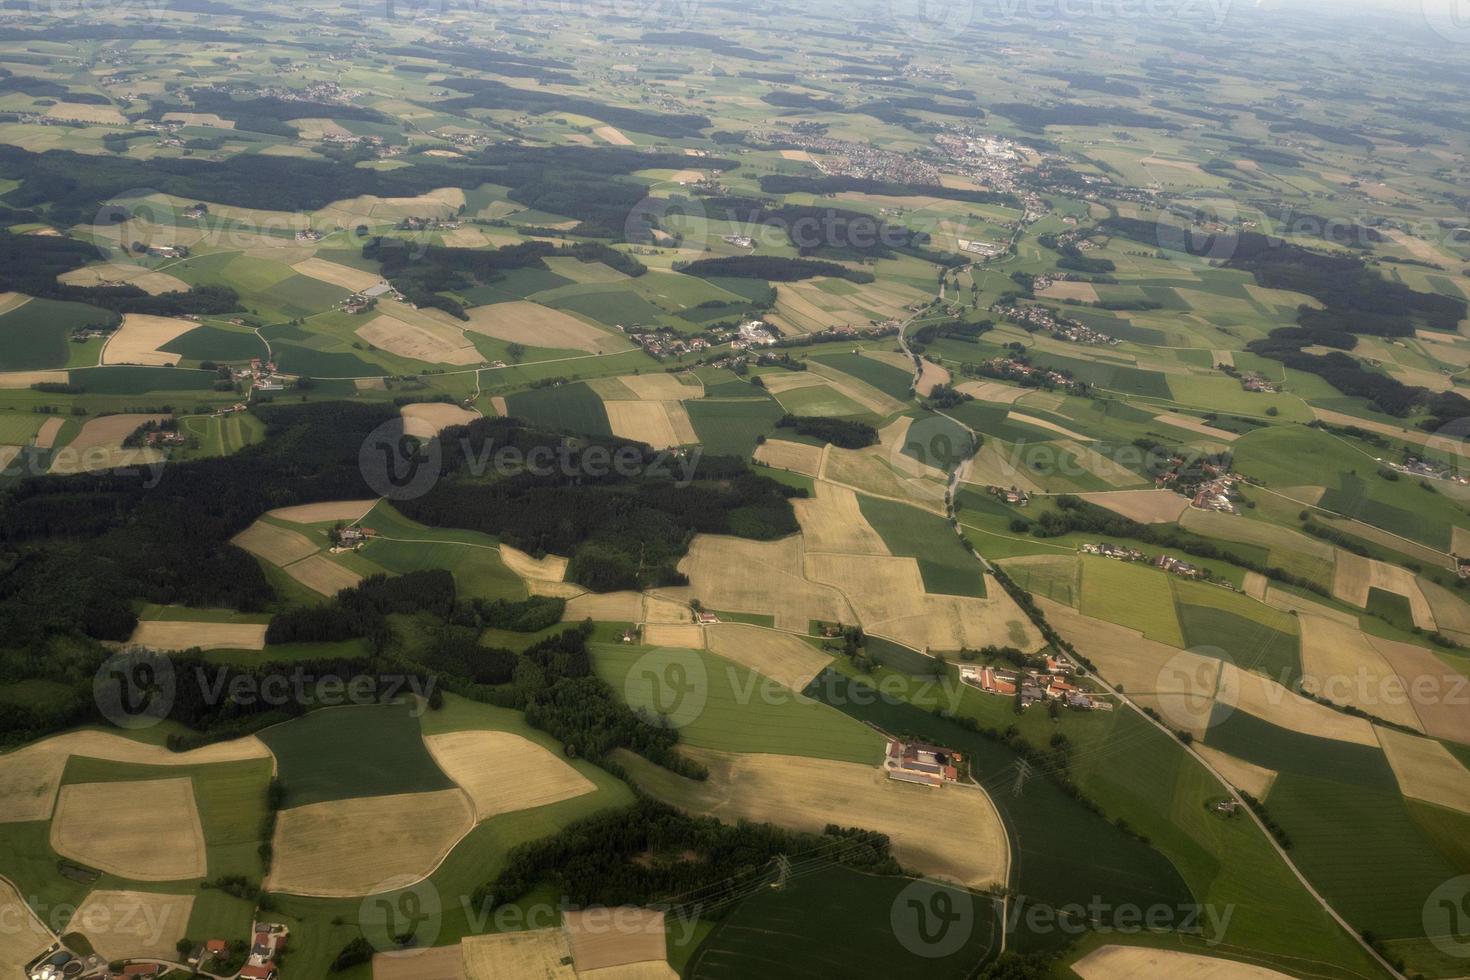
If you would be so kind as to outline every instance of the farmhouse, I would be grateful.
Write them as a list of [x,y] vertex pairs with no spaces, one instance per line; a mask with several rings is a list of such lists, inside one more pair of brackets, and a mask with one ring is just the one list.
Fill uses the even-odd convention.
[[958,771],[953,763],[962,762],[962,756],[947,749],[932,744],[895,739],[888,744],[885,768],[890,779],[935,787],[942,786],[944,782],[958,781]]

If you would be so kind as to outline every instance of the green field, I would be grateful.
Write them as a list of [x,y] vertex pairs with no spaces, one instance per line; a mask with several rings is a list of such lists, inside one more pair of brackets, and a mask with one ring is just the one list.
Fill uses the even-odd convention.
[[180,429],[199,440],[197,455],[206,457],[230,455],[244,447],[259,442],[264,438],[265,426],[259,418],[247,412],[218,416],[191,416],[180,419]]
[[856,378],[901,401],[907,401],[911,396],[912,374],[874,358],[851,353],[815,354],[811,359]]
[[772,399],[754,399],[716,400],[707,398],[690,400],[684,403],[701,445],[710,454],[748,456],[755,451],[758,437],[774,431],[775,423],[784,414],[780,405]]
[[81,386],[88,394],[128,395],[155,392],[195,391],[211,391],[217,378],[214,372],[181,368],[130,366],[109,366],[74,370],[69,373],[70,383]]
[[926,891],[905,892],[912,879],[874,876],[831,864],[807,872],[782,889],[764,889],[742,902],[718,924],[690,962],[686,976],[700,980],[722,980],[754,976],[828,976],[838,963],[860,963],[865,976],[922,976],[936,980],[963,980],[998,950],[997,912],[990,898],[955,888],[947,889],[947,906],[957,918],[952,928],[964,931],[965,940],[953,940],[960,948],[943,956],[950,938],[942,932],[932,948],[916,942],[917,953],[906,947],[891,923],[894,907],[913,894],[921,901],[933,901],[933,893]]
[[947,521],[938,516],[898,502],[858,495],[861,513],[880,535],[893,555],[916,558],[926,591],[937,594],[983,597],[987,594],[981,562],[966,550]]
[[23,305],[0,316],[0,370],[13,371],[65,368],[69,362],[71,346],[68,337],[72,331],[92,327],[106,327],[118,321],[115,314],[87,304],[45,299],[33,299]]
[[228,329],[212,326],[199,326],[160,346],[160,350],[178,354],[189,360],[234,361],[244,361],[257,357],[265,358],[268,352],[265,344],[253,332],[237,329]]
[[655,686],[629,675],[636,665],[642,671],[686,668],[700,688],[692,695],[705,701],[697,717],[679,730],[680,740],[692,746],[731,752],[762,752],[876,764],[881,757],[884,743],[881,736],[824,705],[807,701],[780,687],[770,698],[762,695],[768,681],[752,671],[704,651],[677,651],[638,663],[652,648],[594,643],[592,647],[595,673],[614,687],[621,697],[632,697],[631,707],[658,713],[652,698]]
[[1083,614],[1116,623],[1139,631],[1149,638],[1183,648],[1185,642],[1176,613],[1169,574],[1140,564],[1085,554],[1081,559],[1081,597],[1079,609]]
[[419,724],[407,703],[325,708],[262,731],[259,735],[277,757],[279,777],[286,789],[286,808],[331,800],[451,789],[454,784],[438,769],[421,740]]
[[527,595],[525,583],[501,561],[498,541],[491,536],[467,530],[429,528],[402,516],[386,502],[382,502],[364,519],[364,523],[378,532],[378,536],[368,542],[360,553],[381,568],[397,574],[430,569],[444,569],[452,572],[460,596],[488,599],[521,599]]
[[574,383],[522,391],[506,397],[509,414],[533,425],[556,431],[568,431],[586,435],[611,436],[612,432],[605,408],[599,396],[586,384]]

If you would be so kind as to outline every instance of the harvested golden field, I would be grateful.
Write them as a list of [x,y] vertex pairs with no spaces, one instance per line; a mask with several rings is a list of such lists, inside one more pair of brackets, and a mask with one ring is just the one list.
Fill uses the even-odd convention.
[[1370,642],[1412,692],[1416,684],[1421,686],[1421,696],[1412,700],[1421,724],[1413,727],[1421,727],[1430,737],[1470,744],[1470,711],[1466,711],[1466,699],[1470,697],[1470,684],[1463,673],[1452,668],[1430,650],[1413,644],[1369,636]]
[[607,400],[604,405],[612,432],[619,437],[646,443],[657,450],[699,442],[689,416],[681,401]]
[[265,645],[266,625],[188,621],[146,620],[138,623],[128,642],[133,645],[160,651],[179,651],[197,647],[202,650],[219,649],[239,649],[262,650]]
[[33,385],[47,383],[64,384],[68,383],[69,373],[64,370],[37,370],[29,371],[0,372],[0,390],[9,390],[29,388]]
[[564,581],[568,564],[568,558],[549,554],[538,560],[526,552],[501,543],[500,552],[502,561],[511,571],[525,579],[534,579],[552,582],[560,582]]
[[1264,603],[1269,587],[1269,581],[1265,575],[1258,572],[1251,571],[1244,574],[1242,585],[1242,591],[1248,596]]
[[60,781],[68,758],[75,755],[123,763],[150,765],[190,765],[272,758],[263,742],[253,736],[219,743],[182,753],[175,753],[162,746],[147,744],[102,731],[78,731],[52,737],[0,756],[0,797],[7,805],[0,809],[0,823],[48,820],[52,815]]
[[696,384],[685,384],[678,375],[664,372],[622,376],[617,379],[631,394],[634,398],[653,401],[678,401],[690,398],[698,398],[703,396],[704,388],[692,375],[687,375]]
[[1087,303],[1096,303],[1099,299],[1094,285],[1088,282],[1060,280],[1053,280],[1046,288],[1036,291],[1036,296],[1066,300],[1071,299],[1077,300]]
[[102,350],[100,364],[177,365],[181,355],[159,351],[159,347],[196,328],[199,324],[193,321],[180,318],[135,314],[125,314],[121,325],[108,338]]
[[275,509],[267,512],[268,516],[292,523],[305,524],[336,522],[355,523],[365,517],[379,501],[374,499],[330,501],[289,506]]
[[704,627],[693,623],[661,623],[649,622],[644,625],[643,642],[652,646],[703,649],[705,645]]
[[3,925],[4,942],[0,942],[0,977],[17,978],[25,976],[24,968],[41,953],[50,947],[56,937],[36,915],[21,895],[8,880],[0,877],[0,921]]
[[815,484],[816,495],[805,499],[793,499],[792,505],[801,528],[807,553],[829,552],[889,556],[890,552],[881,537],[862,514],[857,495],[849,488],[818,480]]
[[1172,980],[1186,976],[1193,980],[1291,980],[1291,975],[1243,962],[1173,950],[1134,946],[1107,945],[1094,950],[1072,965],[1071,969],[1084,980]]
[[534,742],[514,733],[495,731],[462,731],[425,737],[425,743],[436,763],[468,796],[473,806],[475,822],[479,822],[499,814],[534,808],[592,792],[597,787],[561,758]]
[[1422,738],[1379,726],[1375,731],[1404,796],[1421,800],[1464,813],[1470,814],[1470,771],[1439,742],[1428,738]]
[[1265,800],[1278,773],[1273,770],[1248,762],[1201,743],[1195,743],[1193,747],[1208,763],[1234,787],[1250,794],[1259,800]]
[[436,402],[404,405],[399,411],[404,421],[404,434],[424,439],[432,438],[448,427],[466,425],[481,417],[478,413],[449,403]]
[[1372,725],[1366,720],[1345,714],[1290,691],[1274,681],[1255,673],[1241,670],[1233,665],[1225,665],[1220,684],[1221,690],[1229,692],[1229,698],[1236,707],[1280,727],[1306,734],[1366,745],[1376,745]]
[[951,651],[990,644],[1013,645],[1026,650],[1037,649],[1041,638],[1031,623],[1003,590],[995,589],[986,599],[926,594],[916,559],[880,556],[808,553],[804,565],[811,581],[828,584],[844,595],[865,630],[923,651]]
[[1366,608],[1371,587],[1402,595],[1408,600],[1415,625],[1432,632],[1437,626],[1430,605],[1420,589],[1414,574],[1407,569],[1377,560],[1360,556],[1342,549],[1337,549],[1336,569],[1332,585],[1333,596],[1350,605]]
[[464,954],[459,944],[445,946],[422,948],[415,948],[395,953],[377,953],[373,956],[371,970],[372,980],[467,980],[464,964]]
[[667,941],[664,912],[632,907],[617,907],[565,912],[563,916],[563,925],[571,950],[574,965],[578,973],[646,962],[664,964],[667,956]]
[[274,861],[266,887],[273,891],[321,897],[356,897],[368,895],[383,882],[394,877],[417,880],[430,874],[475,824],[474,808],[464,790],[456,790],[339,800],[281,810],[274,838]]
[[950,384],[952,379],[949,371],[943,367],[930,361],[926,358],[920,358],[920,365],[921,372],[916,384],[916,393],[922,397],[929,397],[936,387]]
[[600,621],[627,622],[638,622],[642,620],[643,600],[641,593],[630,591],[607,593],[584,593],[568,600],[563,616],[564,622],[575,622],[590,618]]
[[48,108],[44,113],[47,118],[66,121],[73,121],[114,126],[128,126],[128,121],[114,105],[99,105],[76,103],[58,102]]
[[911,557],[897,557],[882,555],[854,555],[808,552],[805,557],[805,571],[810,580],[830,584],[844,594],[864,625],[893,619],[915,611],[922,601],[924,587],[917,560]]
[[751,625],[722,623],[705,627],[706,642],[709,650],[726,659],[751,669],[799,693],[832,661],[833,657],[795,635]]
[[162,117],[164,121],[177,121],[189,126],[196,126],[225,129],[235,129],[235,121],[221,118],[217,113],[180,112],[167,112]]
[[578,974],[573,967],[570,943],[563,928],[547,928],[510,932],[468,936],[461,941],[465,974],[468,980],[577,980]]
[[1091,438],[1052,421],[1011,409],[1006,415],[1009,420],[1054,432],[1076,442],[1091,442]]
[[318,550],[316,544],[300,532],[280,527],[266,521],[257,521],[231,539],[232,543],[258,557],[278,566],[283,566],[315,554]]
[[768,466],[801,474],[810,477],[817,477],[822,464],[823,450],[819,447],[777,439],[768,439],[756,448],[753,457],[756,461]]
[[285,566],[284,570],[290,577],[314,591],[326,596],[333,596],[341,590],[353,587],[361,580],[362,576],[340,564],[332,561],[323,554],[315,554]]
[[728,823],[744,819],[818,833],[828,825],[859,826],[890,835],[894,856],[907,868],[926,874],[949,876],[978,889],[1006,879],[1009,867],[1009,843],[1002,822],[988,795],[978,787],[949,784],[939,788],[891,781],[881,767],[792,756],[729,753],[686,747],[680,751],[709,768],[709,779],[700,783],[673,774],[619,749],[617,755],[639,785],[659,798],[688,811],[715,816]]
[[174,291],[185,292],[190,288],[186,282],[166,273],[152,271],[144,266],[121,262],[112,262],[85,266],[65,272],[56,278],[64,284],[85,287],[91,287],[124,283],[136,286],[152,296]]
[[956,390],[969,395],[981,401],[1003,404],[1011,404],[1022,398],[1033,390],[995,381],[968,381],[956,386]]
[[1366,606],[1372,578],[1372,560],[1344,550],[1337,549],[1335,571],[1332,586],[1333,597],[1360,608]]
[[481,364],[486,359],[461,332],[448,326],[412,324],[383,312],[355,330],[355,335],[372,346],[401,357],[436,364],[448,364],[461,366]]
[[78,434],[69,444],[55,451],[50,466],[51,473],[66,473],[87,472],[125,466],[144,466],[162,461],[164,457],[158,450],[149,448],[122,448],[122,442],[146,422],[165,420],[167,415],[123,414],[96,417],[86,422]]
[[1428,580],[1418,580],[1419,588],[1430,606],[1434,619],[1441,631],[1461,634],[1470,640],[1470,604],[1460,597],[1454,592]]
[[1155,416],[1155,420],[1177,428],[1182,429],[1202,435],[1214,440],[1225,442],[1232,442],[1239,438],[1239,434],[1227,430],[1214,427],[1207,424],[1198,417],[1174,412],[1166,412]]
[[313,279],[343,288],[355,293],[364,291],[384,281],[380,275],[319,258],[314,257],[292,264],[292,269],[297,273]]
[[190,777],[151,780],[64,785],[60,791],[52,819],[50,842],[57,853],[84,865],[135,881],[166,881],[204,877],[207,867],[203,832]]
[[96,952],[106,961],[130,957],[149,957],[171,961],[177,956],[177,943],[185,936],[195,899],[193,895],[177,895],[148,892],[93,890],[78,908],[68,927],[69,931],[80,932],[88,938]]
[[1355,706],[1375,716],[1416,729],[1423,729],[1408,692],[1403,690],[1398,675],[1363,632],[1334,620],[1302,614],[1299,618],[1301,634],[1302,690],[1318,694],[1337,704]]
[[693,612],[687,600],[672,599],[661,595],[644,594],[641,620],[649,623],[690,624],[693,620]]
[[1175,522],[1191,510],[1189,498],[1169,490],[1124,490],[1080,494],[1081,498],[1127,518],[1145,524]]
[[582,350],[592,353],[607,353],[629,349],[632,345],[620,336],[600,328],[569,314],[528,301],[513,301],[476,307],[466,311],[470,319],[464,329],[487,335],[503,341],[541,347]]
[[889,453],[881,446],[858,450],[849,450],[829,445],[825,451],[821,478],[871,495],[903,501],[941,515],[944,511],[945,483],[941,480],[916,477],[896,468],[902,466],[909,468],[921,465],[907,457]]
[[739,612],[774,615],[776,628],[805,633],[813,620],[853,622],[856,616],[838,590],[808,581],[803,570],[803,540],[799,534],[776,541],[761,542],[731,537],[701,534],[695,537],[686,556],[677,567],[690,578],[690,592],[710,608]]
[[633,141],[616,128],[605,124],[594,129],[594,133],[602,140],[614,146],[633,146]]
[[0,295],[0,315],[14,311],[31,301],[31,296],[12,291],[2,291]]

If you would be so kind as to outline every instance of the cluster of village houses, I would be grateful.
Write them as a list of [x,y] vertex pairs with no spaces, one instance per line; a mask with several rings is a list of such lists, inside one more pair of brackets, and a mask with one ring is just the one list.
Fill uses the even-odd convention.
[[1206,570],[1169,554],[1161,554],[1151,558],[1139,549],[1103,542],[1101,543],[1084,543],[1081,547],[1082,553],[1102,556],[1128,562],[1144,562],[1156,568],[1190,579],[1206,578]]
[[1073,683],[1073,665],[1063,658],[1048,656],[1044,669],[1014,669],[983,665],[964,664],[959,669],[961,681],[989,694],[1014,698],[1018,697],[1023,710],[1040,701],[1054,701],[1077,710],[1112,710],[1112,703]]
[[237,369],[235,373],[236,380],[245,381],[252,390],[269,391],[285,390],[285,380],[277,374],[277,367],[274,361],[264,361],[260,358],[251,358],[250,367]]
[[1011,380],[1034,379],[1068,391],[1079,390],[1086,387],[1054,369],[1033,366],[1017,358],[1003,356],[994,358],[985,363],[984,367],[988,368],[992,376]]
[[991,308],[993,312],[1030,330],[1040,330],[1048,332],[1056,339],[1079,343],[1103,345],[1118,345],[1120,340],[1087,326],[1079,321],[1060,315],[1048,307],[1040,305],[998,304]]

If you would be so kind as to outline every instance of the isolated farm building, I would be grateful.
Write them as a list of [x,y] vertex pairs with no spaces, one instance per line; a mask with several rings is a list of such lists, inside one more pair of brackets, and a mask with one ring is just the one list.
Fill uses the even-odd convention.
[[706,611],[702,611],[698,613],[698,622],[705,625],[716,624],[720,622],[717,616],[713,613]]
[[938,787],[947,781],[958,780],[958,772],[954,763],[961,761],[961,757],[945,748],[926,743],[912,742],[896,739],[889,743],[885,766],[891,779]]
[[362,295],[370,299],[378,298],[391,292],[393,287],[385,282],[380,282],[368,288],[363,291]]
[[238,975],[243,980],[273,980],[277,975],[277,968],[274,962],[268,962],[260,965],[248,965],[242,968]]

